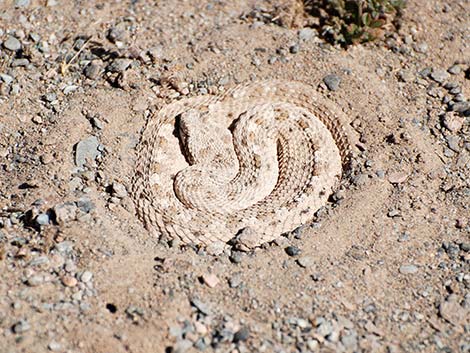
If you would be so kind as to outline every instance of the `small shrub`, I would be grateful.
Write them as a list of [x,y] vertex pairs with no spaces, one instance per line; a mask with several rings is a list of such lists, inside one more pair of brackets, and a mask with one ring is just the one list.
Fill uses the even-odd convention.
[[406,0],[302,0],[306,13],[319,18],[319,29],[322,36],[331,42],[340,44],[344,46],[352,44],[367,42],[378,38],[382,38],[386,32],[396,30],[396,21],[401,15],[401,11],[404,9]]

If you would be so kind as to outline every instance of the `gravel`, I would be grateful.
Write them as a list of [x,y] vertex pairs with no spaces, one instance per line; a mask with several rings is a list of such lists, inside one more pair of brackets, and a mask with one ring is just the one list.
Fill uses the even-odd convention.
[[107,66],[106,70],[110,72],[117,73],[123,72],[124,71],[131,65],[133,60],[124,58],[118,58],[114,60]]
[[445,82],[450,76],[448,72],[444,70],[440,69],[433,69],[431,73],[430,74],[431,79],[441,84]]
[[40,213],[36,218],[36,220],[35,220],[38,225],[47,225],[51,222],[50,221],[49,215],[45,213]]
[[301,250],[297,247],[293,246],[289,246],[285,248],[285,252],[290,256],[297,256],[301,254]]
[[462,70],[460,66],[461,65],[455,64],[451,66],[448,70],[449,73],[453,75],[457,75],[461,73]]
[[300,258],[297,260],[298,265],[304,268],[309,268],[314,266],[315,262],[314,258],[309,256],[305,256]]
[[250,333],[248,329],[249,328],[243,327],[234,334],[233,338],[233,342],[236,343],[240,342],[245,341],[249,338],[250,334]]
[[31,328],[31,326],[27,320],[22,320],[18,322],[13,326],[13,332],[17,334],[20,334],[29,331]]
[[402,274],[408,275],[409,274],[414,274],[418,272],[418,267],[414,265],[410,264],[411,265],[401,265],[399,269],[399,272]]
[[327,87],[330,91],[334,91],[338,90],[341,82],[341,78],[338,76],[334,74],[329,74],[323,78],[323,82],[325,83]]
[[17,51],[21,49],[22,47],[21,43],[18,39],[13,36],[10,35],[3,43],[3,46],[7,49],[11,51]]
[[83,167],[87,160],[94,161],[100,154],[98,149],[99,145],[99,142],[96,136],[91,136],[81,141],[76,145],[75,158],[75,164],[79,167]]
[[93,276],[92,272],[88,271],[85,271],[81,274],[80,279],[83,283],[85,283],[90,282]]

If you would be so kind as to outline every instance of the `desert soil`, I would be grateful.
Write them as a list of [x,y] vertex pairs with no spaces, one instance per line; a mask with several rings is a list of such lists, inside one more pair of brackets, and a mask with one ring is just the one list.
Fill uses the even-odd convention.
[[[314,29],[288,26],[278,19],[290,13],[275,0],[96,1],[9,0],[0,2],[0,352],[318,352],[470,352],[470,27],[470,2],[466,0],[409,0],[399,31],[380,42],[341,48],[326,43]],[[140,134],[150,116],[166,103],[185,96],[220,93],[240,83],[265,79],[299,80],[311,85],[346,113],[355,156],[342,185],[310,223],[255,250],[243,252],[226,245],[205,249],[159,239],[147,231],[137,217],[129,192]]]

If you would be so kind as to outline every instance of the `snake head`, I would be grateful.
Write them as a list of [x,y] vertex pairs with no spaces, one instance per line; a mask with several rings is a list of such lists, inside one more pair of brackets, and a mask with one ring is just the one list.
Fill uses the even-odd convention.
[[179,132],[180,138],[183,144],[186,144],[188,139],[191,135],[191,131],[196,131],[200,128],[201,124],[201,113],[196,110],[190,110],[182,113],[179,117]]

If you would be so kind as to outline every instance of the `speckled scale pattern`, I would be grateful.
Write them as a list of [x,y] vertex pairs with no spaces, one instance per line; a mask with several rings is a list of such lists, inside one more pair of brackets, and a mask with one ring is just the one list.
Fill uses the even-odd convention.
[[141,139],[133,182],[132,193],[139,216],[149,229],[168,238],[179,238],[186,243],[206,245],[216,241],[228,242],[243,229],[249,229],[254,238],[250,243],[256,246],[269,241],[309,221],[317,210],[325,204],[341,178],[343,165],[350,155],[348,139],[343,127],[345,120],[340,109],[310,86],[299,82],[271,80],[240,85],[219,96],[200,96],[178,100],[165,106],[149,120]]

